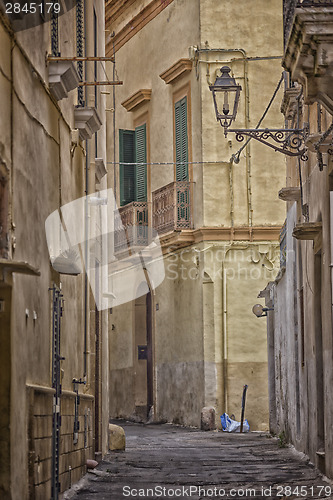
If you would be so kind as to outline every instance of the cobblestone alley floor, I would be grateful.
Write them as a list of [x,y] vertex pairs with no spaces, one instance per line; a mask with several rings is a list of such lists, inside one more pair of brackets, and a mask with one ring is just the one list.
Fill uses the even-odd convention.
[[252,498],[259,499],[333,499],[333,486],[309,463],[307,459],[292,448],[279,448],[278,440],[263,433],[233,434],[218,432],[207,432],[168,425],[144,425],[119,422],[126,432],[126,452],[110,452],[97,468],[87,474],[80,482],[65,493],[64,498],[76,500],[123,500],[127,498],[170,499],[174,498],[198,500],[227,498],[232,499]]

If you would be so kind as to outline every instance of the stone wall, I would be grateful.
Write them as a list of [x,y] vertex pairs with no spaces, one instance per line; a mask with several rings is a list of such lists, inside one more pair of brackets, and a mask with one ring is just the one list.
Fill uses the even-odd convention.
[[[29,494],[38,500],[44,500],[51,497],[52,437],[52,428],[53,390],[47,388],[28,386],[29,416],[28,420],[29,460]],[[64,392],[61,397],[61,417],[59,473],[60,493],[69,488],[86,472],[86,459],[94,459],[93,438],[93,397],[81,393],[79,408],[79,426],[78,441],[75,445],[73,440],[75,393]]]

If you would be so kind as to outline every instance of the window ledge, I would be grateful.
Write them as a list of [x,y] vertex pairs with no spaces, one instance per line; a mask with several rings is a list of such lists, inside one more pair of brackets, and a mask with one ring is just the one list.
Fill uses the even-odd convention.
[[12,285],[12,274],[17,273],[24,274],[32,276],[40,276],[40,271],[27,262],[11,260],[11,259],[0,258],[0,283],[7,285]]
[[120,104],[129,112],[132,111],[138,107],[146,102],[150,102],[152,90],[150,89],[141,89]]
[[165,71],[159,75],[162,80],[164,80],[166,84],[174,84],[179,78],[184,76],[190,72],[192,68],[192,60],[183,58],[178,61],[173,65]]

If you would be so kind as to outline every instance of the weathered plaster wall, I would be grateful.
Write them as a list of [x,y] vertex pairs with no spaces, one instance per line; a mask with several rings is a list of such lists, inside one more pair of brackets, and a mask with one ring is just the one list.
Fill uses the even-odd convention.
[[[197,105],[199,98],[199,87],[193,69],[189,75],[182,78],[173,85],[168,85],[158,76],[175,63],[181,58],[188,58],[188,47],[197,43],[199,33],[198,20],[199,1],[195,0],[173,2],[116,53],[116,64],[117,74],[120,80],[124,81],[124,86],[116,86],[116,125],[117,131],[115,140],[116,156],[118,161],[119,129],[133,129],[142,116],[148,116],[149,133],[148,144],[149,149],[148,156],[150,162],[171,162],[170,166],[166,165],[148,167],[151,177],[151,192],[163,186],[174,180],[174,163],[173,102],[173,95],[189,83],[191,90],[191,101],[197,103],[192,108],[192,133],[193,157],[200,153],[200,109]],[[141,105],[132,112],[127,112],[121,103],[140,89],[152,89],[151,99],[149,103]],[[109,113],[108,158],[113,161],[113,141],[112,118]],[[113,97],[109,96],[107,108],[113,107]],[[180,31],[177,19],[182,19],[182,28]],[[109,178],[109,183],[113,186],[113,174]],[[195,171],[195,180],[200,171],[199,167]],[[112,69],[110,64],[108,69],[111,76]]]
[[[62,362],[62,389],[66,394],[62,411],[65,423],[62,429],[61,459],[62,489],[69,485],[69,465],[73,470],[72,481],[77,480],[84,471],[86,458],[94,458],[93,441],[93,398],[94,362],[88,363],[87,384],[83,390],[80,420],[82,433],[77,446],[73,445],[74,405],[73,379],[83,376],[84,329],[84,276],[64,277],[51,270],[45,235],[45,221],[49,214],[66,203],[85,195],[85,158],[82,147],[77,147],[71,155],[71,130],[74,126],[74,109],[77,94],[74,90],[67,99],[57,102],[50,93],[48,87],[48,69],[45,63],[45,53],[49,51],[49,25],[43,25],[17,34],[16,41],[0,21],[0,101],[2,113],[0,124],[0,162],[9,169],[9,229],[9,259],[26,262],[40,270],[40,277],[33,277],[14,273],[10,299],[5,301],[12,319],[8,329],[11,348],[5,350],[10,366],[5,387],[10,384],[11,401],[3,418],[10,419],[10,450],[5,447],[9,445],[8,435],[3,447],[6,451],[6,466],[1,456],[1,468],[10,474],[6,481],[6,493],[14,500],[24,500],[35,491],[37,498],[49,498],[51,471],[50,439],[52,435],[51,387],[52,298],[48,288],[61,280],[65,304],[62,321],[61,354],[65,358]],[[103,422],[101,452],[107,451],[107,432],[109,416],[107,312],[103,312],[101,324],[103,374],[105,379],[100,417]],[[60,19],[60,42],[63,55],[74,55],[76,49],[74,23],[75,13],[75,9]],[[99,46],[104,52],[104,2],[95,2],[99,18]],[[89,409],[89,436],[85,448],[83,440],[84,412]],[[105,128],[99,135],[99,156],[105,159]],[[86,37],[87,50],[93,50],[93,36],[91,32]],[[88,148],[88,165],[94,163],[94,147]],[[41,386],[32,402],[29,395],[33,386]],[[96,188],[94,169],[89,191],[94,192]],[[101,118],[105,116],[104,98],[100,96]],[[39,393],[44,391],[47,395],[44,399]],[[1,404],[8,393],[1,397]],[[11,481],[11,493],[7,491]]]
[[[268,427],[267,352],[265,323],[252,315],[251,308],[257,301],[258,288],[276,276],[278,265],[276,230],[284,221],[285,205],[276,198],[285,178],[284,157],[253,141],[242,154],[239,165],[230,163],[230,158],[241,146],[230,133],[225,141],[221,127],[217,124],[206,74],[208,69],[210,82],[215,80],[215,70],[229,62],[242,88],[238,126],[254,127],[263,113],[281,76],[282,34],[280,1],[258,2],[255,9],[246,9],[246,18],[239,19],[245,4],[238,2],[175,0],[116,52],[116,73],[125,85],[115,88],[116,103],[115,110],[116,133],[114,138],[113,115],[108,114],[108,159],[118,161],[118,129],[133,129],[140,120],[147,120],[149,132],[148,145],[148,162],[174,162],[173,97],[185,87],[190,88],[191,105],[190,154],[193,162],[194,195],[194,229],[210,227],[219,228],[262,226],[275,228],[275,236],[256,242],[248,241],[235,242],[209,240],[196,243],[165,257],[166,278],[154,293],[155,418],[199,426],[202,405],[214,405],[217,409],[217,424],[223,411],[239,415],[243,385],[249,384],[247,415],[253,429],[264,429]],[[113,416],[131,416],[134,411],[135,368],[132,356],[134,335],[134,304],[114,308],[112,319],[116,329],[110,332],[110,384],[111,388],[110,411]],[[172,84],[166,85],[159,75],[181,58],[188,58],[188,48],[198,46],[191,72]],[[148,166],[148,202],[152,191],[174,180],[173,165]],[[151,100],[128,112],[120,104],[140,89],[152,89]],[[282,95],[280,93],[264,125],[277,127],[284,124],[279,109]],[[220,30],[228,19],[228,26],[236,26],[235,30]],[[106,107],[113,108],[113,95],[109,95]],[[113,172],[109,172],[109,183],[113,185]],[[205,53],[206,43],[213,51]],[[107,69],[112,76],[112,64]],[[116,175],[118,183],[118,164],[116,164]]]
[[[275,308],[274,315],[276,394],[277,408],[276,412],[277,426],[277,433],[285,433],[287,437],[297,448],[310,456],[311,461],[328,475],[332,477],[332,399],[329,394],[332,377],[332,336],[331,301],[330,242],[330,213],[329,202],[331,183],[332,162],[329,156],[324,155],[324,171],[319,170],[316,156],[310,152],[308,162],[302,164],[303,194],[303,203],[309,207],[309,222],[322,222],[322,234],[320,243],[311,241],[297,241],[291,236],[294,226],[305,221],[301,214],[301,198],[297,203],[289,204],[287,219],[287,263],[285,273],[275,285]],[[310,131],[315,132],[318,126],[317,104],[303,108],[304,117],[310,117]],[[287,185],[294,186],[299,184],[298,163],[288,162]],[[332,119],[321,109],[321,125],[325,130]]]
[[155,339],[157,390],[157,418],[182,424],[199,426],[201,409],[204,404],[204,369],[203,330],[202,317],[203,313],[202,298],[202,289],[198,266],[194,265],[195,253],[187,249],[182,252],[177,252],[166,259],[165,264],[166,277],[163,283],[156,291],[155,301],[159,304],[159,309],[156,313]]
[[[297,303],[295,303],[295,288],[297,285],[297,245],[301,245],[292,236],[292,231],[297,221],[297,205],[295,202],[288,212],[287,217],[287,255],[286,268],[281,275],[277,282],[276,289],[276,296],[274,303],[275,330],[274,332],[275,354],[276,392],[276,405],[277,411],[276,418],[277,428],[275,431],[278,435],[283,428],[294,441],[299,436],[300,428],[300,399],[296,397],[296,381],[299,376],[299,364],[296,363],[296,356],[299,356],[299,345],[300,329],[298,323],[298,318]],[[294,381],[290,384],[286,381]]]
[[[280,225],[284,218],[286,208],[278,198],[278,192],[284,180],[285,164],[284,156],[253,140],[241,154],[240,164],[230,164],[231,155],[236,153],[244,143],[238,143],[231,132],[225,141],[222,128],[216,121],[211,93],[206,82],[208,69],[210,82],[214,82],[217,70],[224,65],[231,67],[232,73],[242,88],[236,122],[232,124],[232,128],[255,128],[266,108],[281,77],[281,58],[283,53],[282,38],[282,9],[280,0],[249,2],[217,2],[213,0],[200,1],[200,45],[202,49],[212,49],[199,54],[199,58],[202,62],[199,66],[202,85],[202,141],[203,161],[221,161],[217,166],[207,165],[203,170],[203,190],[205,194],[204,209],[204,225]],[[282,93],[281,89],[261,127],[278,128],[283,127],[283,117],[280,112]],[[229,28],[221,29],[222,25]],[[220,23],[215,19],[221,19]]]

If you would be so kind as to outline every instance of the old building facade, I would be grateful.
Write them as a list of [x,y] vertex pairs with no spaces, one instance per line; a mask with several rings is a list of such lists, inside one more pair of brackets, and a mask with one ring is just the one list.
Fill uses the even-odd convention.
[[[54,255],[48,247],[45,232],[45,222],[52,213],[59,215],[62,206],[106,186],[105,168],[105,106],[100,87],[82,85],[88,81],[106,80],[101,61],[74,61],[75,57],[104,56],[104,4],[102,0],[80,1],[66,4],[67,11],[37,11],[34,3],[28,13],[19,2],[11,9],[1,1],[0,22],[0,167],[1,171],[0,192],[0,305],[1,382],[0,397],[0,495],[2,499],[19,500],[56,498],[86,471],[86,461],[106,452],[109,409],[107,313],[96,309],[85,274],[65,255]],[[84,225],[81,218],[75,224]],[[42,2],[37,8],[46,7]]]
[[332,51],[333,3],[329,1],[302,1],[284,1],[284,24],[285,44],[283,65],[287,72],[286,87],[282,107],[289,128],[301,128],[308,127],[307,150],[305,157],[288,161],[286,185],[280,192],[280,197],[287,202],[287,217],[281,239],[281,270],[276,280],[268,285],[261,295],[266,298],[266,304],[275,310],[268,312],[268,330],[271,400],[270,414],[272,431],[283,435],[301,451],[309,455],[311,461],[330,477],[333,477],[332,397],[331,393],[332,375],[332,156]]
[[[281,1],[277,0],[257,0],[254,8],[239,1],[205,0],[126,1],[110,0],[106,4],[107,56],[115,56],[115,67],[109,65],[108,76],[114,71],[124,83],[107,97],[107,126],[108,160],[116,166],[108,181],[114,189],[123,223],[131,231],[135,228],[154,228],[158,233],[164,255],[165,279],[157,288],[148,280],[147,293],[134,301],[112,309],[110,337],[110,414],[115,417],[156,420],[199,426],[202,408],[213,406],[216,411],[216,423],[224,410],[239,419],[243,384],[249,385],[246,414],[252,429],[266,429],[268,424],[267,354],[265,325],[257,321],[250,310],[256,301],[258,286],[275,277],[279,266],[278,238],[286,209],[277,196],[285,177],[285,158],[253,140],[243,147],[230,132],[226,141],[216,120],[209,84],[214,82],[221,66],[228,65],[233,75],[243,87],[236,127],[255,128],[274,92],[281,77],[281,61],[283,53]],[[281,126],[283,118],[275,101],[263,124],[266,128]],[[149,238],[144,238],[136,243],[139,251],[149,244]],[[122,244],[116,237],[115,253],[121,252]]]

